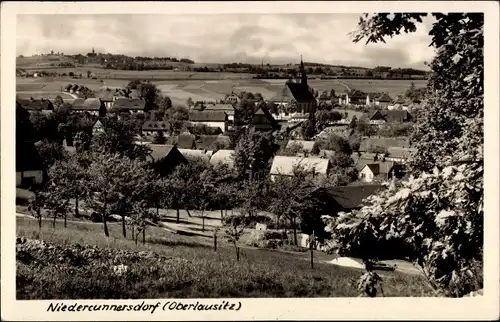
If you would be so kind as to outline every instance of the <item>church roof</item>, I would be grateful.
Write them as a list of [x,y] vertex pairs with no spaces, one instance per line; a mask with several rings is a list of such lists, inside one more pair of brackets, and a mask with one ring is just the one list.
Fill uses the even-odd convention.
[[315,101],[315,99],[313,95],[310,91],[308,87],[302,84],[298,83],[293,83],[291,82],[286,84],[292,95],[295,100],[300,102],[303,101]]

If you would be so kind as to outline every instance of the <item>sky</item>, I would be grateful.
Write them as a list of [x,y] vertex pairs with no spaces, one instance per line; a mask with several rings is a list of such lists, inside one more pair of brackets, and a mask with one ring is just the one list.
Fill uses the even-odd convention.
[[28,55],[51,52],[64,52],[65,54],[88,53],[94,48],[96,52],[122,54],[133,56],[154,56],[188,58],[198,63],[222,63],[237,62],[278,64],[297,63],[302,55],[304,61],[309,62],[367,67],[384,66],[407,68],[426,68],[424,62],[432,60],[435,51],[429,46],[431,41],[428,33],[433,21],[429,17],[420,25],[415,33],[399,35],[393,38],[386,39],[386,43],[364,45],[364,41],[354,44],[348,33],[355,30],[361,14],[328,13],[324,14],[256,14],[186,15],[134,15],[128,14],[106,15],[17,15],[16,48],[17,55]]

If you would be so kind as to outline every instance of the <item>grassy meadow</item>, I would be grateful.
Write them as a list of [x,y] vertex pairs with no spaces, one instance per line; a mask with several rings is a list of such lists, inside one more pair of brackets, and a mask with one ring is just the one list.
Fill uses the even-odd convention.
[[[123,237],[120,223],[110,223],[110,238],[104,236],[102,224],[82,222],[69,222],[66,229],[61,221],[57,221],[55,230],[50,220],[44,220],[40,233],[37,220],[27,217],[17,217],[17,237],[26,237],[47,242],[53,245],[42,250],[27,247],[21,251],[18,244],[16,280],[18,299],[98,299],[175,298],[257,297],[357,297],[356,281],[362,272],[358,269],[334,266],[321,260],[327,256],[318,252],[314,270],[310,266],[308,254],[242,247],[240,261],[236,261],[235,248],[226,242],[221,234],[218,239],[217,252],[213,248],[213,239],[201,237],[188,237],[174,234],[158,227],[148,227],[144,245],[140,238],[137,244],[131,239],[129,230],[127,238]],[[396,272],[381,272],[384,296],[394,297],[413,296],[432,296],[422,277]],[[74,264],[74,256],[85,254],[93,254],[95,259],[86,263]],[[129,268],[122,276],[114,273],[111,266],[124,264]],[[62,255],[52,256],[54,248],[62,248]],[[142,256],[140,260],[134,258]]]

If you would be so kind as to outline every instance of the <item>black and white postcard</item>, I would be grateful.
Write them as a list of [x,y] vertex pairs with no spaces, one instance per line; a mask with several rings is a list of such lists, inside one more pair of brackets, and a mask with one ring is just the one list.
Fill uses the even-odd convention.
[[495,319],[499,317],[498,123],[499,119],[499,3],[491,1],[435,2],[312,2],[202,2],[5,2],[1,9],[1,49],[2,280],[1,313],[4,320],[188,320]]

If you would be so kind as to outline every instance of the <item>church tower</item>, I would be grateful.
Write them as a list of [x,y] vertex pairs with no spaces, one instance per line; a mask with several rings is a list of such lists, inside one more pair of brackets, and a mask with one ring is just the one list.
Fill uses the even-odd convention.
[[307,87],[308,86],[307,81],[307,77],[304,65],[302,58],[302,54],[301,56],[301,60],[299,69],[299,73],[297,74],[297,78],[296,82],[302,84],[302,85]]

